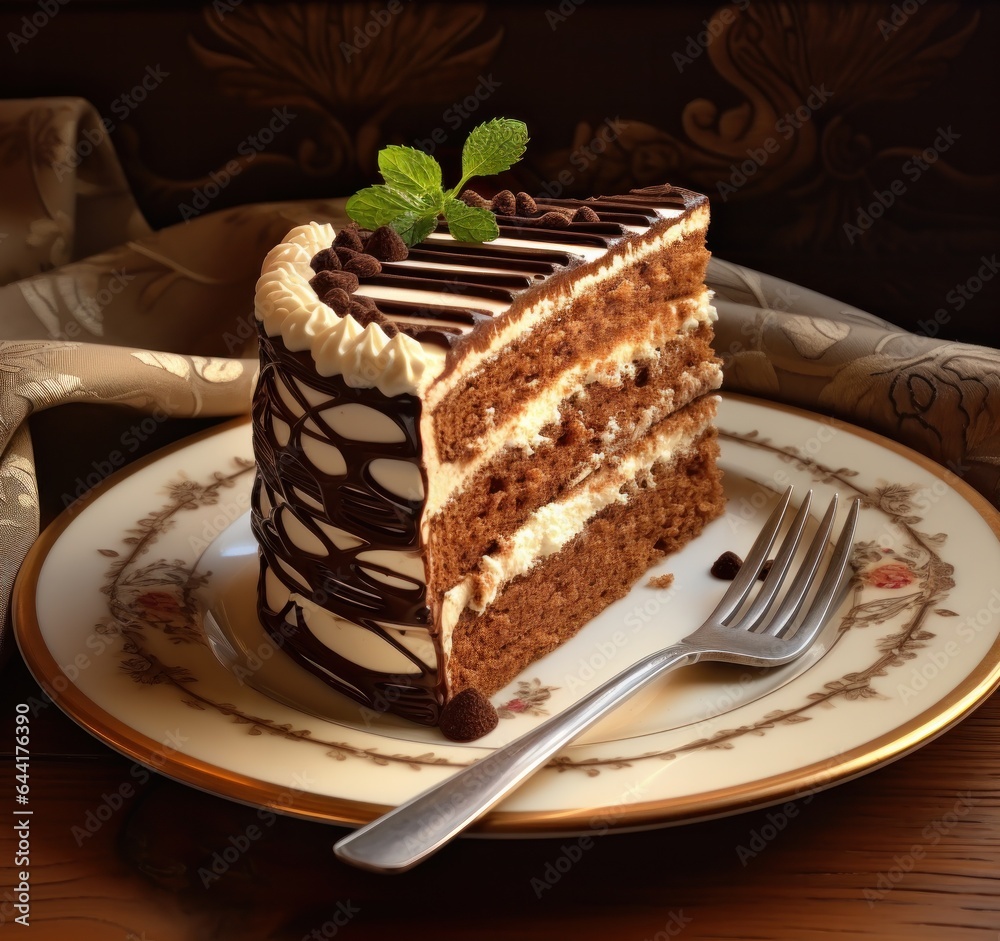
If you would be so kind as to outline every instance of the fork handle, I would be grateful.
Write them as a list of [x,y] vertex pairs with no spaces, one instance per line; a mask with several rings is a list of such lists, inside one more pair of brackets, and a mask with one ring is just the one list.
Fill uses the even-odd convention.
[[643,687],[671,669],[698,661],[703,652],[683,642],[659,651],[630,666],[563,711],[503,747],[449,777],[339,841],[333,849],[340,859],[361,868],[378,872],[400,872],[409,869],[441,848],[516,788],[553,755]]

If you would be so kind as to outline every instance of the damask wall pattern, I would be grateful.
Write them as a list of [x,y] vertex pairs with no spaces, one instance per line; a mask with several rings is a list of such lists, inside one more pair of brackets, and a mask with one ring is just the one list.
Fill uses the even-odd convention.
[[[713,200],[712,248],[717,255],[835,296],[926,336],[1000,345],[996,267],[998,178],[996,86],[1000,8],[967,3],[800,3],[766,0],[671,5],[574,0],[526,5],[391,0],[271,4],[234,0],[177,7],[157,4],[116,8],[75,0],[34,28],[20,5],[0,11],[5,95],[19,99],[64,94],[88,100],[101,116],[89,133],[110,137],[122,167],[91,167],[97,189],[131,188],[143,218],[115,219],[115,229],[159,228],[244,203],[342,196],[373,180],[376,151],[387,142],[414,144],[452,163],[469,128],[494,115],[526,119],[533,137],[526,159],[506,183],[529,191],[581,195],[612,193],[664,180],[704,190]],[[67,241],[71,220],[54,214],[37,218],[22,236],[38,244],[33,262],[42,270],[100,248],[100,232]],[[0,125],[0,162],[26,129]],[[86,136],[69,159],[89,167]],[[31,273],[4,269],[7,281]],[[53,133],[42,122],[30,134]]]

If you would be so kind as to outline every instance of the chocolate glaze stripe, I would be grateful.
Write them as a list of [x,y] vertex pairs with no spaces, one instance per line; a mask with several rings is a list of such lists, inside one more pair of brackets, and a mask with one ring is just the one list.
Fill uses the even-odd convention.
[[[511,303],[517,292],[508,288],[492,286],[488,284],[460,280],[457,272],[454,278],[443,277],[427,278],[412,276],[405,277],[393,274],[382,274],[364,279],[364,285],[400,288],[421,291],[486,298]],[[531,285],[531,279],[524,278],[524,289]],[[373,295],[377,303],[378,298]]]
[[[417,320],[426,320],[433,323],[435,329],[438,329],[438,322],[443,321],[463,326],[473,327],[477,324],[492,319],[490,312],[479,308],[437,307],[395,300],[387,300],[377,299],[378,309],[388,316],[411,317]],[[443,325],[440,329],[446,329]]]
[[581,256],[556,249],[499,245],[492,243],[461,243],[448,238],[436,238],[432,236],[420,244],[419,252],[426,249],[438,252],[460,253],[490,258],[491,257],[513,260],[535,260],[549,262],[556,266],[565,267],[577,264],[582,260]]
[[[512,272],[493,272],[471,271],[459,262],[453,262],[458,271],[424,268],[402,264],[382,262],[382,275],[416,278],[462,284],[467,283],[520,290],[530,287],[534,280],[529,276]],[[376,277],[366,278],[365,283],[378,284],[380,279]]]
[[[510,258],[484,254],[476,255],[457,251],[443,252],[414,248],[409,251],[408,261],[493,269],[544,276],[554,274],[560,265],[551,262],[524,259],[512,264]],[[568,263],[568,259],[563,264]]]
[[613,214],[616,218],[612,221],[624,222],[626,224],[651,224],[657,220],[657,214],[651,210],[645,210],[637,206],[629,206],[620,205],[617,212],[609,212],[615,207],[606,203],[599,203],[594,200],[560,199],[536,199],[536,203],[540,209],[570,209],[575,210],[585,206],[597,212],[602,221],[609,219]]
[[546,228],[535,226],[504,225],[504,220],[510,217],[498,217],[500,237],[507,238],[518,238],[543,242],[547,241],[607,248],[624,237],[624,233],[613,236],[583,232],[571,225],[561,228]]

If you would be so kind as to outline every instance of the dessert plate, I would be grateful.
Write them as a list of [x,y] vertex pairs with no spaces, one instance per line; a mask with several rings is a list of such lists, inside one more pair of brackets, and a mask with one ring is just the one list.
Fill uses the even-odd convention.
[[675,576],[669,587],[655,587],[645,578],[567,644],[535,664],[492,699],[502,718],[496,731],[474,743],[458,745],[427,729],[355,705],[294,665],[261,631],[254,617],[256,552],[247,519],[253,464],[248,420],[229,422],[138,462],[96,488],[48,527],[23,565],[15,591],[15,628],[23,654],[39,683],[68,715],[108,745],[163,774],[222,796],[310,819],[353,825],[368,820],[518,734],[647,652],[678,639],[703,620],[725,587],[708,573],[721,551],[745,551],[783,488],[814,489],[820,508],[834,491],[864,499],[854,558],[858,577],[809,659],[772,672],[708,663],[670,676],[574,744],[478,825],[478,832],[524,836],[630,829],[698,820],[801,797],[900,757],[950,727],[1000,684],[1000,516],[985,500],[942,467],[888,440],[820,415],[726,394],[719,415],[728,507],[701,537],[649,573]]

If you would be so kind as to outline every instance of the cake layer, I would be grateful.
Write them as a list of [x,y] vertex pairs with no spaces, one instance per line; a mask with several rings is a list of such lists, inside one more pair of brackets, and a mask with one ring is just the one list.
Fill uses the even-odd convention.
[[[604,466],[611,468],[635,451],[647,434],[660,441],[672,440],[680,431],[705,428],[712,420],[717,406],[713,397],[701,395],[690,406],[682,396],[665,411],[641,404],[671,390],[655,373],[660,363],[650,367],[651,381],[637,388],[633,380],[617,394],[601,386],[565,412],[561,426],[546,430],[556,439],[551,445],[539,448],[532,453],[503,452],[475,475],[460,497],[447,505],[431,522],[428,545],[432,566],[427,573],[433,596],[452,588],[477,565],[480,558],[491,554],[538,509],[567,495],[571,490],[600,476],[597,469]],[[716,386],[714,370],[700,383],[700,393]],[[656,414],[652,428],[642,426],[647,406]],[[628,409],[620,396],[632,394],[639,400]],[[613,419],[617,432],[607,432]]]
[[725,504],[720,475],[715,464],[718,451],[716,435],[710,429],[675,463],[654,465],[651,481],[633,483],[627,488],[628,502],[612,504],[592,519],[587,528],[563,548],[505,586],[482,614],[465,609],[452,629],[448,676],[449,696],[471,686],[489,695],[508,683],[530,663],[567,641],[591,618],[626,593],[649,566],[697,536],[707,522],[720,515]]
[[[574,363],[600,357],[624,336],[646,331],[652,314],[662,313],[674,320],[675,329],[702,306],[703,282],[708,259],[703,234],[695,232],[675,246],[678,256],[650,257],[639,276],[629,277],[622,274],[584,296],[570,294],[555,304],[548,317],[496,349],[484,362],[489,364],[489,370],[461,368],[442,385],[450,385],[450,390],[434,406],[434,436],[438,459],[447,463],[464,457],[463,442],[486,434],[491,423],[502,424],[515,415],[523,400],[526,388],[535,393],[542,391]],[[572,300],[572,317],[563,316]]]

